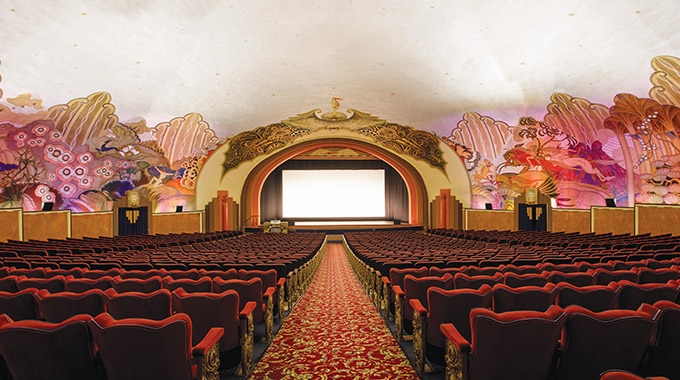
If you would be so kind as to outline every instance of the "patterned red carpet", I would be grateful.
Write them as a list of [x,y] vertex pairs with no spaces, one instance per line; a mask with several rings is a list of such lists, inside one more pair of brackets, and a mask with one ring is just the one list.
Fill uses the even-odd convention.
[[307,291],[284,322],[283,326],[251,375],[251,379],[417,379],[417,375],[371,302],[362,289],[351,268],[342,244],[329,244],[318,272]]

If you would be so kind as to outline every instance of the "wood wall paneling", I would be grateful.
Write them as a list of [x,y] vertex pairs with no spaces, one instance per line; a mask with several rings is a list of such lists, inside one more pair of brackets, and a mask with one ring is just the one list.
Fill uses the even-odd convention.
[[78,239],[85,237],[101,237],[99,236],[109,237],[113,236],[113,212],[93,212],[91,213],[75,213],[71,214],[71,237]]
[[610,233],[615,235],[628,233],[632,235],[635,231],[635,212],[634,208],[613,207],[599,207],[593,206],[591,209],[591,232],[599,234]]
[[11,209],[0,209],[0,242],[7,242],[8,240],[23,241],[23,212],[21,208],[13,208]]
[[27,212],[23,213],[23,240],[27,241],[31,239],[45,241],[49,238],[58,239],[64,239],[71,236],[71,210],[58,210],[60,211],[38,212]]
[[591,233],[591,221],[590,210],[570,209],[552,209],[552,232],[568,232]]

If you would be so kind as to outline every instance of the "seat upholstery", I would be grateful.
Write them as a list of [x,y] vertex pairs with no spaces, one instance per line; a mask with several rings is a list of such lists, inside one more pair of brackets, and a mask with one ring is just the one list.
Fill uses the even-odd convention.
[[94,348],[92,342],[92,336],[88,326],[91,317],[86,315],[77,315],[60,323],[54,323],[31,320],[13,322],[9,317],[3,314],[0,318],[0,354],[4,359],[14,380],[70,380],[74,379],[91,380],[98,380],[103,379],[94,361]]
[[103,292],[99,289],[92,289],[82,293],[65,292],[55,293],[51,294],[45,290],[38,291],[35,296],[40,314],[44,320],[55,323],[61,322],[76,315],[82,314],[86,314],[93,317],[102,313],[104,309],[102,298]]
[[171,292],[179,288],[183,288],[186,292],[212,292],[212,281],[210,277],[204,276],[197,280],[189,279],[174,279],[170,276],[166,276],[162,278],[163,282],[162,286],[164,289],[168,289]]
[[653,304],[658,301],[665,300],[676,302],[678,295],[678,287],[668,284],[637,284],[627,281],[619,281],[618,284],[620,286],[619,303],[618,308],[623,309],[635,310],[644,303]]
[[37,320],[39,315],[36,300],[35,302],[34,294],[39,291],[33,287],[16,292],[11,293],[5,292],[0,292],[0,314],[7,314],[13,321],[26,320]]
[[564,308],[573,305],[579,305],[591,311],[598,312],[613,309],[615,309],[618,302],[619,289],[617,284],[613,283],[609,285],[595,285],[579,287],[566,283],[561,283],[557,285],[558,287],[557,304]]
[[108,380],[134,380],[139,379],[190,380],[195,378],[192,367],[197,361],[197,357],[213,360],[211,364],[202,361],[195,373],[200,376],[208,369],[214,378],[218,377],[217,371],[218,363],[214,361],[218,355],[209,353],[224,331],[220,328],[209,329],[204,336],[204,340],[192,346],[192,322],[188,315],[181,313],[176,314],[164,320],[156,321],[145,319],[127,319],[115,320],[110,314],[104,313],[89,321],[93,337],[103,361]]
[[445,290],[452,290],[454,286],[453,276],[448,273],[441,277],[422,277],[418,278],[408,274],[404,278],[404,285],[403,298],[398,296],[397,300],[401,303],[395,309],[395,321],[397,333],[397,337],[401,340],[401,336],[404,331],[408,334],[411,334],[413,330],[412,323],[414,309],[410,302],[411,299],[417,299],[423,304],[427,304],[427,299],[428,289],[434,287]]
[[103,293],[103,302],[107,312],[115,319],[142,318],[157,320],[161,320],[167,318],[172,315],[171,306],[171,293],[166,289],[160,289],[151,293],[132,292],[118,293],[111,287]]
[[65,289],[65,280],[64,276],[55,276],[51,278],[47,279],[43,278],[26,278],[21,276],[17,278],[17,286],[19,290],[27,289],[30,288],[43,289],[47,290],[51,293],[63,292]]
[[455,289],[479,289],[483,285],[488,285],[493,286],[498,283],[502,283],[504,278],[502,273],[500,272],[493,276],[469,276],[465,274],[461,273],[455,274],[454,279]]
[[90,278],[75,278],[72,276],[67,276],[66,279],[65,290],[70,292],[81,293],[91,289],[96,289],[105,290],[111,288],[113,282],[113,278],[109,276],[105,276],[92,279]]
[[562,354],[557,373],[558,380],[597,379],[602,372],[613,368],[630,371],[636,371],[640,364],[653,332],[655,324],[654,315],[644,310],[610,310],[596,313],[576,305],[566,307],[567,318],[562,339]]
[[542,274],[525,274],[505,273],[504,276],[503,283],[508,286],[514,288],[518,287],[533,286],[542,287],[548,283],[548,279],[546,275]]
[[112,287],[119,293],[132,292],[151,293],[158,290],[162,288],[162,284],[161,277],[157,276],[151,277],[147,279],[139,279],[133,278],[127,279],[123,279],[119,276],[115,276],[113,279]]
[[249,302],[239,313],[239,294],[233,290],[228,290],[221,293],[186,293],[181,288],[172,292],[172,306],[173,312],[187,314],[193,323],[192,341],[196,342],[213,327],[220,327],[224,329],[224,334],[220,340],[220,359],[223,365],[230,368],[241,362],[243,372],[247,373],[252,365],[253,333],[253,321],[252,314],[256,306],[255,302]]
[[546,283],[544,287],[532,286],[527,286],[514,288],[504,284],[496,284],[493,288],[493,308],[494,312],[499,313],[524,310],[529,311],[537,311],[544,312],[554,303],[557,295],[556,286],[551,283]]
[[464,371],[469,380],[518,379],[527,380],[543,380],[547,378],[557,350],[560,335],[566,316],[564,310],[554,304],[546,312],[526,311],[516,311],[504,313],[498,313],[485,309],[473,309],[470,314],[472,337],[471,341],[464,339],[452,324],[442,324],[440,327],[447,339],[447,378],[462,378]]
[[680,379],[680,338],[680,306],[676,303],[668,301],[658,301],[653,305],[660,310],[657,325],[657,333],[654,346],[651,351],[644,373],[648,376],[663,376],[672,379]]
[[493,291],[490,285],[483,285],[478,289],[462,289],[446,290],[434,287],[429,288],[427,292],[427,303],[423,304],[417,298],[409,301],[414,310],[414,347],[417,369],[422,371],[425,357],[437,364],[444,364],[445,338],[439,327],[442,323],[450,323],[456,326],[464,337],[469,340],[471,336],[469,318],[470,311],[476,308],[491,308]]

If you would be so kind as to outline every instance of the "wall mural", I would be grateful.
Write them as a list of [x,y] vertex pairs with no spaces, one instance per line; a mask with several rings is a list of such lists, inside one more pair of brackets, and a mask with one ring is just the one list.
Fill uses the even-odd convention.
[[0,208],[22,207],[24,211],[40,210],[44,202],[52,202],[55,209],[69,209],[75,212],[111,211],[112,203],[128,190],[137,189],[157,202],[156,212],[173,211],[178,204],[190,210],[194,207],[194,183],[200,167],[213,150],[227,140],[217,136],[200,114],[191,113],[149,128],[143,119],[123,123],[119,121],[111,101],[111,94],[100,92],[45,109],[40,100],[34,99],[29,93],[0,101]]
[[[651,88],[647,99],[628,94],[618,94],[608,106],[561,93],[552,94],[543,120],[527,117],[507,122],[473,112],[465,113],[449,135],[441,138],[463,158],[472,183],[472,208],[484,208],[484,203],[492,203],[496,209],[513,209],[513,199],[530,187],[536,187],[543,193],[556,199],[558,208],[588,208],[592,205],[605,205],[605,199],[614,197],[620,207],[640,203],[680,204],[680,58],[660,55],[652,60]],[[149,127],[144,119],[121,122],[116,114],[110,93],[99,92],[58,105],[45,105],[29,93],[7,98],[0,88],[0,208],[21,207],[26,211],[40,210],[44,202],[54,202],[54,209],[70,209],[74,212],[110,211],[112,202],[128,190],[137,189],[158,202],[156,212],[172,211],[178,204],[190,211],[194,206],[194,182],[201,166],[208,156],[228,139],[218,137],[199,113],[192,113]],[[288,121],[294,126],[295,117]]]
[[592,205],[605,205],[605,199],[614,198],[619,206],[631,206],[635,203],[680,204],[680,58],[660,55],[652,60],[653,73],[651,77],[652,87],[649,92],[649,98],[640,98],[626,93],[616,95],[611,105],[596,104],[584,99],[561,93],[553,93],[542,121],[529,117],[520,118],[516,123],[510,123],[472,112],[465,113],[451,133],[443,138],[462,158],[469,173],[472,185],[472,208],[484,208],[484,203],[492,203],[496,209],[514,209],[513,199],[530,187],[537,187],[542,193],[556,199],[558,208],[588,208]]

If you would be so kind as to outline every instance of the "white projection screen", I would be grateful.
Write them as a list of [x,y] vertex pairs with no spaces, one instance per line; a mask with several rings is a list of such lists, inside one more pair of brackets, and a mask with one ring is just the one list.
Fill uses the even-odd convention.
[[385,174],[383,169],[376,170],[282,170],[282,204],[283,218],[348,218],[385,217]]

